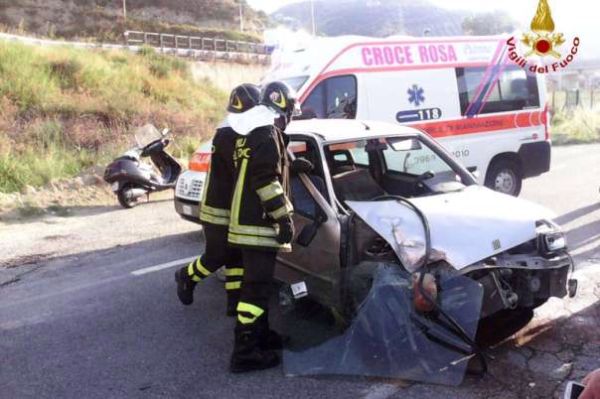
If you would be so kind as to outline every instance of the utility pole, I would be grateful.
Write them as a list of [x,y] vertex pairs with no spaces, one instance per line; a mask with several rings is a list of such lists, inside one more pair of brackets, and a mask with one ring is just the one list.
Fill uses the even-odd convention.
[[314,0],[310,0],[311,19],[312,29],[312,35],[315,36],[316,36],[316,28],[315,15],[314,4]]
[[128,20],[127,19],[127,13],[126,0],[122,0],[123,6],[123,13],[124,21]]
[[244,30],[243,13],[243,5],[242,0],[239,0],[239,11],[240,27],[240,31],[243,32]]

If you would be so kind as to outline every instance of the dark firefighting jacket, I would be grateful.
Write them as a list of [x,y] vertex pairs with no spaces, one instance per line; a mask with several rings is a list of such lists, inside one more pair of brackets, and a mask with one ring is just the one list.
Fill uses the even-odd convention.
[[240,136],[229,126],[218,128],[213,139],[212,148],[211,161],[208,173],[206,179],[200,209],[200,220],[203,225],[207,224],[224,226],[228,226],[230,222],[230,209],[234,184],[234,177],[235,171],[233,157],[236,139]]
[[278,232],[276,221],[282,218],[291,216],[293,208],[289,199],[289,185],[288,158],[286,154],[286,139],[283,133],[272,125],[256,128],[246,136],[238,137],[235,144],[234,159],[236,174],[236,182],[231,207],[231,216],[228,239],[230,244],[235,246],[287,251],[291,250],[291,244],[280,244],[275,238]]

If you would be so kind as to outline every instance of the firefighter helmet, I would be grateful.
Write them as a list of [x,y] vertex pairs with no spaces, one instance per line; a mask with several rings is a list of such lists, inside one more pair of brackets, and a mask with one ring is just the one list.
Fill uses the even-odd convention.
[[250,84],[241,84],[233,89],[230,95],[227,111],[231,113],[242,113],[247,111],[257,105],[260,99],[260,90],[256,85]]
[[270,108],[279,114],[285,116],[287,123],[291,120],[292,116],[296,116],[300,114],[299,109],[299,103],[298,103],[295,91],[285,83],[279,81],[275,81],[265,85],[262,91],[260,103]]

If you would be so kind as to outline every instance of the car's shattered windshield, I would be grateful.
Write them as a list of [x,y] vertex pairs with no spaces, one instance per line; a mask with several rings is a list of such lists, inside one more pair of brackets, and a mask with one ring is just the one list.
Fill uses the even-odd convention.
[[368,139],[327,145],[325,149],[335,191],[340,201],[368,201],[387,195],[393,195],[409,198],[461,190],[470,183],[463,180],[456,164],[441,155],[440,151],[416,136]]

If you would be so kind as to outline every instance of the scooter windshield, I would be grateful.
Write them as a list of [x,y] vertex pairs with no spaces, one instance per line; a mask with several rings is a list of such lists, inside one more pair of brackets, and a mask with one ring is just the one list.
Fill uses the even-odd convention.
[[143,148],[154,141],[162,139],[162,136],[160,132],[153,124],[148,124],[144,126],[137,128],[134,133],[134,137],[135,143],[133,144],[139,148]]
[[[282,315],[290,341],[283,354],[285,374],[289,376],[314,375],[345,375],[393,378],[456,386],[462,382],[470,359],[474,357],[471,346],[467,342],[474,339],[481,309],[483,290],[479,284],[466,277],[447,277],[438,282],[438,309],[427,313],[420,313],[413,305],[412,275],[404,271],[398,265],[378,263],[364,279],[372,284],[366,296],[343,324],[338,317],[324,317],[322,312],[306,312],[290,309]],[[450,317],[461,329],[466,338],[462,338],[443,316],[442,313]]]

